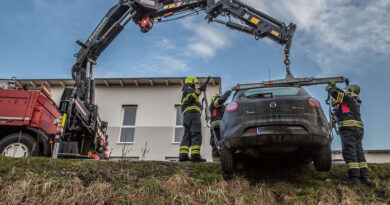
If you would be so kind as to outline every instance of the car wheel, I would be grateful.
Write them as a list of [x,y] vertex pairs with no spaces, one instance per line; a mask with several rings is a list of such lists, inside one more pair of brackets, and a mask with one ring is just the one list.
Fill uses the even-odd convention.
[[332,157],[331,148],[330,144],[326,144],[328,145],[320,146],[318,151],[316,155],[315,154],[314,165],[316,170],[318,171],[322,171],[327,172],[331,169],[332,163]]
[[230,179],[235,170],[234,154],[228,149],[226,147],[222,147],[221,152],[221,163],[223,178],[226,180]]
[[1,156],[17,158],[24,158],[32,156],[36,156],[39,155],[39,146],[37,142],[31,135],[24,133],[15,133],[7,136],[0,140],[0,152]]

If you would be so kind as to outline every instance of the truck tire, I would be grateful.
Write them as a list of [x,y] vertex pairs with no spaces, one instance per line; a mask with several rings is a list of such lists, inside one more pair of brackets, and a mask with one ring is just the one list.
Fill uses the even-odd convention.
[[315,169],[318,171],[327,172],[331,169],[332,163],[332,159],[331,146],[330,144],[326,144],[328,145],[320,146],[318,151],[316,155],[315,153],[314,163]]
[[11,157],[18,158],[24,158],[32,156],[36,156],[40,154],[40,150],[39,145],[35,139],[30,135],[25,133],[14,133],[7,136],[0,140],[0,152],[1,156]]
[[234,156],[233,152],[223,146],[221,150],[221,165],[223,178],[226,180],[229,180],[233,174],[235,170],[235,165]]

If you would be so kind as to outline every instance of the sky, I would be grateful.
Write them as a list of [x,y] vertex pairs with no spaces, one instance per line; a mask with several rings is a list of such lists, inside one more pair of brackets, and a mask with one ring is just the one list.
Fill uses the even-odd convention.
[[[390,109],[389,84],[390,68],[390,0],[315,0],[272,0],[241,0],[253,7],[274,17],[287,24],[292,22],[298,25],[290,52],[291,70],[295,77],[325,77],[344,76],[349,78],[351,82],[361,86],[362,116],[365,126],[365,133],[363,144],[365,149],[390,149],[390,133],[386,127],[389,122]],[[267,39],[255,40],[253,36],[231,30],[222,25],[204,21],[204,13],[199,15],[168,22],[156,23],[150,33],[142,34],[134,23],[129,23],[124,30],[101,55],[96,66],[96,77],[157,77],[218,76],[222,77],[222,89],[226,90],[238,83],[252,83],[272,79],[284,79],[283,47]],[[0,3],[0,78],[8,78],[15,76],[20,79],[71,78],[71,68],[75,61],[74,55],[80,48],[74,41],[85,41],[109,9],[116,4],[119,0],[23,0],[25,1],[3,0]],[[325,85],[306,87],[308,92],[320,101],[326,114],[328,109],[324,102],[326,98]],[[340,140],[337,136],[332,145],[332,149],[341,149]]]

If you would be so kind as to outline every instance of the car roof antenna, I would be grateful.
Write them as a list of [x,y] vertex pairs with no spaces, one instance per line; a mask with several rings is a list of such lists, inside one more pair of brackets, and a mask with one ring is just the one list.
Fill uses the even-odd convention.
[[270,80],[271,72],[270,71],[270,67],[269,69],[269,82]]

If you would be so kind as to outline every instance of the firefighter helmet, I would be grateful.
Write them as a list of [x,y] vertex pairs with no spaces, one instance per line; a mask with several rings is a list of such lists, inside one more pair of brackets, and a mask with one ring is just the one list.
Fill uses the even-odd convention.
[[185,82],[185,84],[198,84],[199,82],[197,78],[192,76],[188,76],[190,77],[186,77]]
[[216,98],[217,98],[221,96],[217,94],[214,94],[211,98],[211,104],[214,102]]
[[347,93],[348,94],[352,96],[358,96],[360,93],[360,87],[358,85],[354,84],[353,84],[351,85],[350,85],[346,87],[345,88],[345,89]]

